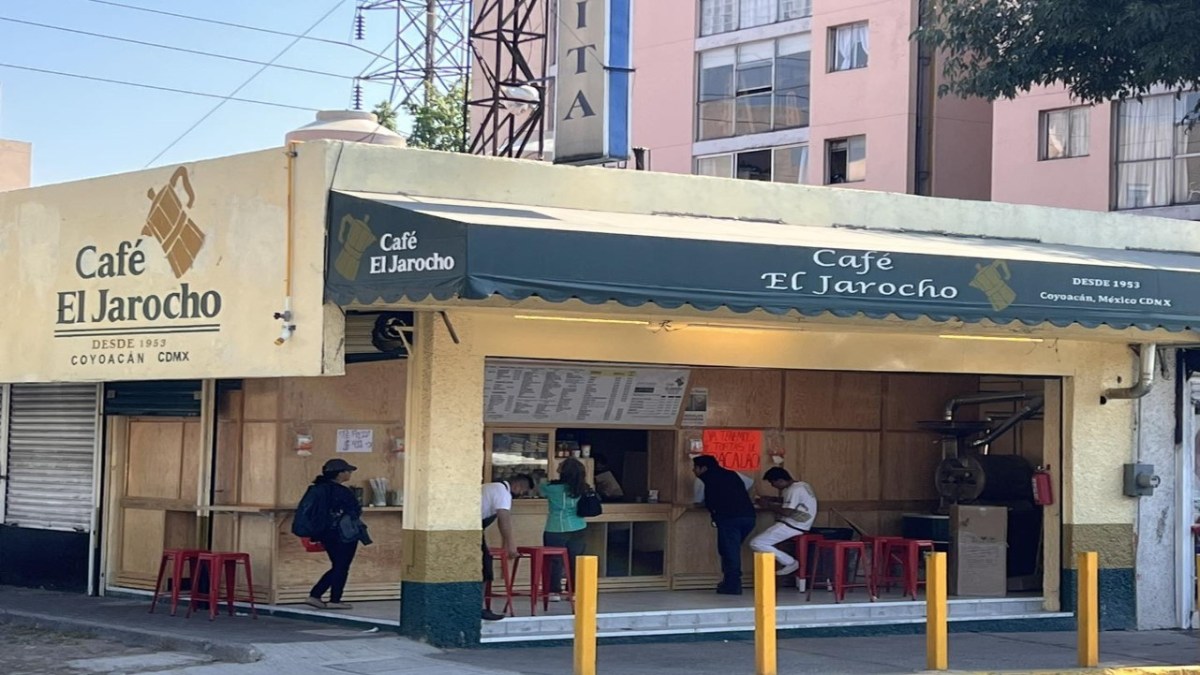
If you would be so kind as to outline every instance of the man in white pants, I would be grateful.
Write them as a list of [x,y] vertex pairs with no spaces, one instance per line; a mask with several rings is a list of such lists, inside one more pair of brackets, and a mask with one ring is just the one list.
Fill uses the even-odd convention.
[[804,482],[795,481],[788,471],[780,467],[773,467],[764,474],[763,480],[781,492],[779,500],[760,499],[760,506],[776,513],[777,523],[750,540],[750,548],[755,551],[772,553],[781,566],[776,575],[785,576],[797,571],[799,563],[793,556],[779,549],[776,545],[808,532],[817,514],[817,500],[811,486]]

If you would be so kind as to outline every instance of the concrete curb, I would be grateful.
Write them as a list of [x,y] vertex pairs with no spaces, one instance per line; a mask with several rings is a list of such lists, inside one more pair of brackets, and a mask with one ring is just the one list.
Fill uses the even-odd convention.
[[1109,668],[1071,668],[1064,670],[982,670],[969,673],[959,671],[960,675],[1200,675],[1200,665],[1133,665],[1133,667]]
[[99,621],[62,617],[25,611],[0,608],[0,622],[26,627],[64,632],[80,633],[133,646],[159,650],[188,652],[208,655],[219,661],[244,664],[257,662],[263,658],[263,654],[251,644],[218,641],[206,638],[181,635],[170,632],[128,627]]

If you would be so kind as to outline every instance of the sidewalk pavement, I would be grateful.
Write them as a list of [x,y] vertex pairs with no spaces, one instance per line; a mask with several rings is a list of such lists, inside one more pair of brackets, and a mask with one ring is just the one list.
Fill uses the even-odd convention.
[[[258,618],[221,616],[209,623],[206,614],[171,617],[164,605],[150,615],[148,598],[98,598],[0,586],[0,622],[80,633],[157,650],[202,653],[224,662],[162,671],[163,675],[300,675],[437,673],[441,675],[558,675],[572,671],[571,646],[490,648],[444,651],[385,632],[262,615]],[[1200,665],[1175,666],[1179,664],[1200,664],[1200,633],[1180,631],[1107,632],[1100,635],[1102,669],[1075,669],[1075,634],[1071,632],[1025,633],[950,633],[950,667],[957,673],[1084,673],[1200,675]],[[793,674],[891,675],[924,671],[924,635],[883,635],[870,637],[785,639],[778,642],[778,672]],[[636,675],[734,675],[753,672],[754,654],[752,639],[718,641],[599,645],[598,673]]]

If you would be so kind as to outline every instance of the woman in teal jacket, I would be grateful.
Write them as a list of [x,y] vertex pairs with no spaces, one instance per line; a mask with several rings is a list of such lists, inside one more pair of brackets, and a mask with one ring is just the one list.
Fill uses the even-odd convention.
[[[560,466],[558,479],[542,485],[540,492],[548,501],[547,519],[543,535],[543,545],[567,548],[568,552],[571,580],[575,579],[576,557],[585,552],[586,536],[586,521],[577,514],[578,501],[589,489],[586,480],[586,468],[581,462],[573,458],[567,458]],[[557,594],[564,591],[562,563],[558,558],[551,558],[551,591]]]

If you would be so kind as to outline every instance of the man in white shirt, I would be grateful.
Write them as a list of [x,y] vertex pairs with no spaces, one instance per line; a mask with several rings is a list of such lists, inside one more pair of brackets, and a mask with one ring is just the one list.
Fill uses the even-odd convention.
[[[517,545],[513,536],[511,514],[513,498],[523,496],[533,488],[532,480],[528,475],[520,474],[509,480],[484,484],[481,489],[481,502],[482,530],[486,530],[493,522],[498,521],[503,546],[510,560],[515,560],[518,555]],[[494,580],[493,560],[484,534],[482,542],[482,577],[485,584]],[[500,620],[504,616],[484,608],[481,613],[481,617],[486,620]]]
[[763,480],[781,492],[779,500],[760,500],[760,506],[776,513],[777,523],[750,540],[750,548],[755,551],[772,553],[781,566],[776,575],[783,576],[797,572],[799,563],[793,556],[779,549],[777,545],[810,531],[817,513],[817,500],[810,484],[793,480],[789,472],[780,467],[774,467],[765,472]]

